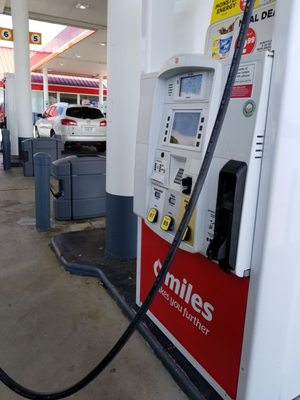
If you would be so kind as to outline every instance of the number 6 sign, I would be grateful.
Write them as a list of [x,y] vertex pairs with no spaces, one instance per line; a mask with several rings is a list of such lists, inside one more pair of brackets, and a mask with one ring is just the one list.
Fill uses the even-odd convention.
[[13,41],[13,30],[8,28],[0,28],[0,40]]

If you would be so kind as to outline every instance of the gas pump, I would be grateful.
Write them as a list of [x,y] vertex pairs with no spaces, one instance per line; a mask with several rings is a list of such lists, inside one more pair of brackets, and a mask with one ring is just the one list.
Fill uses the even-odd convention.
[[[208,382],[225,398],[236,398],[246,310],[259,185],[273,55],[269,52],[243,57],[231,96],[231,100],[207,178],[179,250],[159,292],[147,314]],[[137,304],[141,305],[160,270],[162,262],[180,223],[201,166],[222,93],[227,77],[231,59],[220,62],[202,55],[177,55],[168,60],[159,73],[147,74],[142,78],[137,148],[134,210],[140,216],[137,291]]]

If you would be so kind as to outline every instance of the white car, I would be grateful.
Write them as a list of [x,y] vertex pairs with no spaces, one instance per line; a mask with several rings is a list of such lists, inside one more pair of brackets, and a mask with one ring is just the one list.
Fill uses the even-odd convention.
[[98,108],[87,106],[64,103],[57,103],[48,107],[40,117],[36,121],[34,125],[34,137],[52,137],[55,135],[60,135],[61,139],[64,144],[69,143],[77,143],[92,144],[100,151],[105,151],[106,147],[106,120],[102,113]]

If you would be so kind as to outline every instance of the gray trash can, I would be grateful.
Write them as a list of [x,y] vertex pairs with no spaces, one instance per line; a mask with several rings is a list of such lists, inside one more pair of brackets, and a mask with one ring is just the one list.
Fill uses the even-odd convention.
[[55,219],[60,220],[80,219],[91,218],[105,215],[106,207],[105,176],[106,178],[106,158],[102,156],[71,156],[54,161],[51,168],[51,185],[54,192],[53,205]]
[[34,167],[33,158],[34,154],[41,152],[46,153],[50,155],[50,162],[54,161],[60,158],[64,147],[63,143],[59,139],[55,138],[31,138],[29,139],[23,140],[21,144],[22,152],[23,173],[26,177],[30,176],[34,176]]

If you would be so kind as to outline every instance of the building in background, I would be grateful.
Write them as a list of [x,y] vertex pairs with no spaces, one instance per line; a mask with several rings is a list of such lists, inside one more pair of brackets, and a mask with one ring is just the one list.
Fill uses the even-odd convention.
[[[49,72],[48,77],[49,105],[58,102],[66,102],[76,104],[88,103],[93,106],[98,107],[99,105],[99,78],[94,78],[52,74]],[[13,60],[13,49],[11,48],[0,47],[0,75],[1,79],[0,84],[0,123],[3,119],[4,107],[3,107],[5,92],[5,73],[14,73]],[[31,75],[32,101],[32,108],[34,116],[35,114],[43,112],[43,74],[41,73],[32,72]],[[100,108],[106,114],[107,83],[106,79],[103,80],[103,104]]]
[[[66,102],[74,104],[89,104],[99,108],[106,114],[106,98],[107,94],[106,77],[106,29],[97,30],[31,20],[29,19],[29,32],[37,32],[40,39],[39,43],[29,40],[32,99],[32,106],[33,116],[42,112],[45,103],[52,104],[56,102]],[[0,119],[3,119],[5,92],[5,77],[14,74],[14,50],[13,33],[11,16],[0,14],[0,30],[10,34],[0,36]],[[90,48],[85,40],[84,49],[89,49],[91,53],[96,55],[92,57],[92,67],[85,63],[84,73],[72,70],[74,60],[78,61],[80,57],[86,57],[86,53],[80,54],[75,45],[90,37],[94,38],[90,42]],[[43,101],[43,73],[44,68],[48,69],[48,102]],[[101,75],[102,89],[101,95],[99,98],[99,79]],[[75,54],[70,53],[70,49],[76,48]]]

